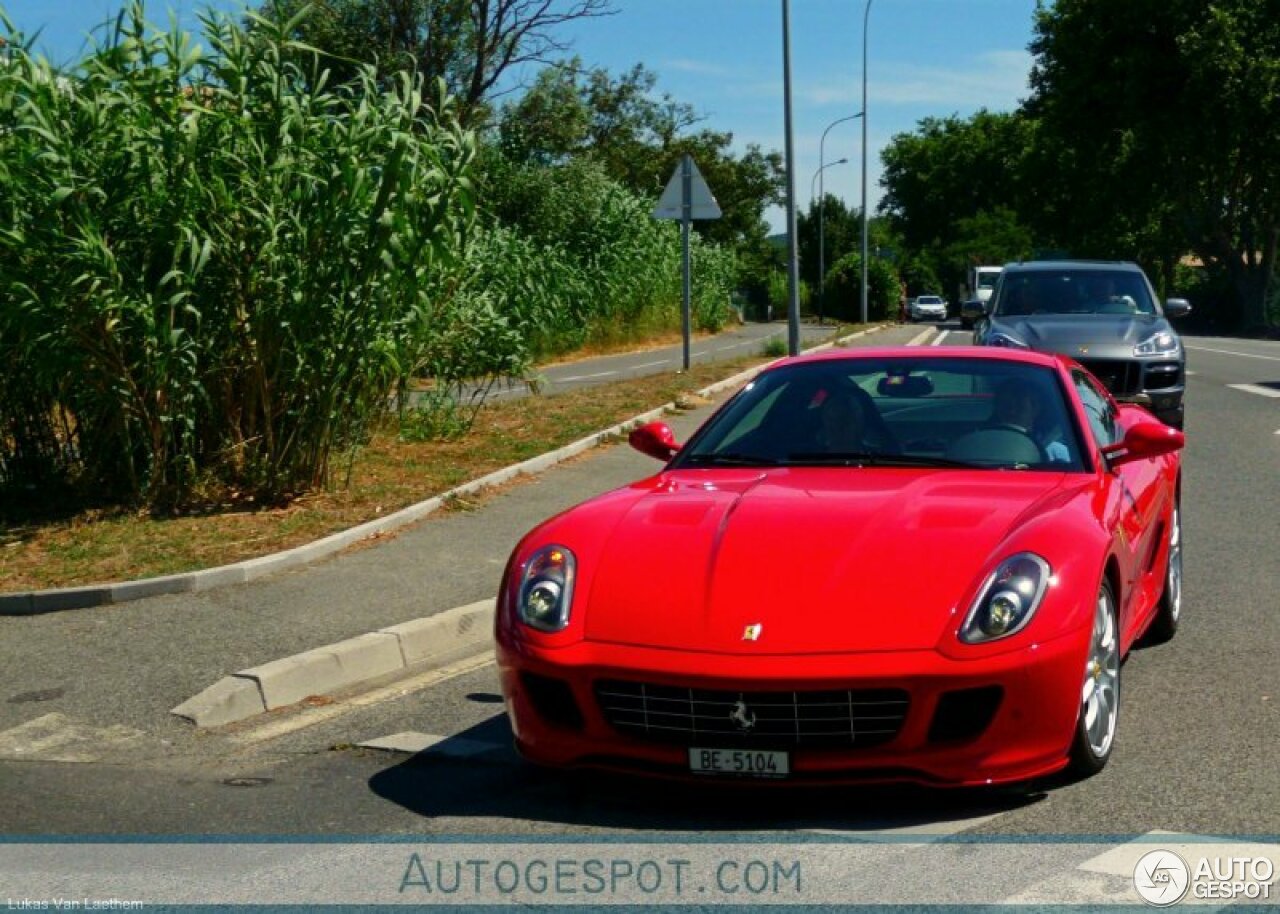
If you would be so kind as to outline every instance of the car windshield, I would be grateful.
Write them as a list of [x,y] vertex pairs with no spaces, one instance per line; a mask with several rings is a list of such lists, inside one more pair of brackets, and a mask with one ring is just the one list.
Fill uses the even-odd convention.
[[673,463],[672,468],[806,466],[961,468],[1078,471],[1084,468],[1078,435],[1058,375],[1049,368],[1012,361],[921,356],[802,361],[764,372],[692,438]]
[[1147,285],[1140,273],[1112,270],[1064,269],[1060,270],[1040,270],[1012,273],[1006,276],[998,294],[999,299],[994,309],[995,315],[1014,316],[1053,314],[1156,314],[1156,307]]
[[917,302],[920,304],[942,304],[942,299],[937,296],[924,295],[917,298]]
[[999,277],[999,272],[978,272],[976,279],[977,288],[989,290],[993,289]]

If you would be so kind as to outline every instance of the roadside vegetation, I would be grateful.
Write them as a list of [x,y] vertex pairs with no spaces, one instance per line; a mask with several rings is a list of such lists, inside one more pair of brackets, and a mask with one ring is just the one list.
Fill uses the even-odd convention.
[[[152,28],[135,2],[77,65],[60,71],[32,53],[24,36],[6,19],[0,85],[0,362],[0,522],[27,522],[83,509],[143,509],[162,516],[242,503],[284,505],[347,480],[391,410],[421,438],[455,438],[476,419],[469,391],[525,375],[536,361],[589,346],[608,347],[666,334],[679,327],[680,259],[677,227],[651,218],[652,201],[612,172],[596,146],[550,154],[511,142],[523,113],[489,107],[482,92],[450,94],[448,81],[408,67],[387,69],[315,51],[302,40],[313,6],[274,4],[241,20],[208,11],[199,36]],[[732,238],[696,240],[695,327],[715,331],[729,319],[738,266]],[[762,197],[741,203],[742,224],[761,226]],[[631,117],[648,116],[658,103],[633,99]],[[537,4],[515,3],[503,8],[537,16]],[[652,154],[655,169],[679,158]]]

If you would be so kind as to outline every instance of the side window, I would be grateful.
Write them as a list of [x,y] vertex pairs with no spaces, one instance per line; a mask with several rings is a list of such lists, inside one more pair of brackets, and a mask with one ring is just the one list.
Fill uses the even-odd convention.
[[1102,447],[1117,443],[1122,437],[1118,426],[1116,412],[1111,402],[1088,375],[1080,372],[1073,372],[1073,382],[1086,413],[1091,431],[1098,445]]

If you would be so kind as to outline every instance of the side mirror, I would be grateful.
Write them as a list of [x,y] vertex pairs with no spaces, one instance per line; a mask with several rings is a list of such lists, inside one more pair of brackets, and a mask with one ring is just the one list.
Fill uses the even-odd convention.
[[1182,449],[1186,443],[1184,433],[1153,418],[1144,418],[1129,427],[1122,442],[1101,449],[1112,467],[1142,459],[1158,457]]
[[638,427],[631,432],[628,439],[631,446],[642,453],[663,461],[668,461],[678,453],[681,447],[676,441],[673,431],[666,423],[658,421]]
[[1191,304],[1186,299],[1176,298],[1170,298],[1165,301],[1163,308],[1166,317],[1173,319],[1180,318],[1191,312],[1192,308]]

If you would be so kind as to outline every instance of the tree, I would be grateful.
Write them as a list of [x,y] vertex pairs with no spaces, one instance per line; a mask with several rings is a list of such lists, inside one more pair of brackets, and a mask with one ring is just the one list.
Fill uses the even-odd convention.
[[883,154],[885,193],[879,206],[909,250],[920,251],[932,247],[940,251],[955,241],[958,222],[1000,205],[1022,212],[1024,162],[1031,146],[1032,124],[1022,115],[992,113],[982,110],[966,121],[955,117],[922,119],[915,133],[895,135]]
[[[818,286],[820,261],[828,269],[842,256],[859,248],[861,233],[860,211],[856,208],[847,207],[841,199],[829,193],[820,201],[811,201],[808,211],[797,213],[797,239],[800,273],[816,290]],[[825,246],[824,257],[819,257],[820,235]]]
[[514,67],[534,63],[547,63],[564,53],[569,45],[556,35],[558,29],[569,22],[611,14],[611,0],[266,0],[261,13],[282,22],[311,7],[296,25],[295,37],[325,53],[333,81],[350,82],[361,63],[377,62],[384,73],[414,68],[429,83],[441,78],[458,101],[460,115],[467,124],[476,121],[503,75]]
[[702,120],[693,108],[665,94],[656,95],[657,76],[640,63],[616,78],[603,68],[584,69],[576,59],[565,65],[544,69],[531,89],[515,102],[504,106],[498,118],[498,133],[503,154],[516,162],[538,164],[561,163],[575,157],[588,157],[602,164],[608,174],[626,187],[656,200],[683,154],[691,155],[714,193],[723,213],[722,219],[696,222],[695,229],[705,239],[738,247],[756,243],[768,233],[762,214],[767,206],[782,202],[783,174],[781,156],[750,143],[742,154],[732,152],[733,134],[708,130],[691,131]]
[[1280,146],[1269,140],[1280,132],[1280,22],[1274,3],[1235,0],[1134,0],[1121,4],[1099,0],[1060,0],[1037,12],[1031,97],[1025,111],[1038,122],[1036,170],[1057,180],[1046,188],[1046,212],[1077,247],[1155,262],[1166,286],[1182,253],[1190,248],[1211,268],[1226,271],[1249,325],[1265,324],[1267,295],[1274,278],[1280,225]]

